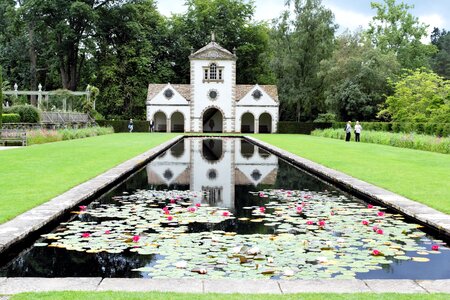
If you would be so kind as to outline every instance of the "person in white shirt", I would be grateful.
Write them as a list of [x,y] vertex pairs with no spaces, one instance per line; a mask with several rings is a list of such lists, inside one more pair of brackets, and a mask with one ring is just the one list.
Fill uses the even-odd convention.
[[348,121],[345,128],[346,136],[346,137],[345,141],[348,142],[350,141],[352,128],[351,123],[351,121]]
[[356,121],[355,130],[355,140],[356,142],[360,142],[360,134],[362,130],[362,126],[360,125],[359,121]]

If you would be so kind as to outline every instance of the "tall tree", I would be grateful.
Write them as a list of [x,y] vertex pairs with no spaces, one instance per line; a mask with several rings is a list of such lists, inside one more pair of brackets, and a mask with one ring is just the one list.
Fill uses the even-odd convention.
[[437,51],[434,45],[426,45],[421,42],[422,38],[426,37],[428,25],[419,22],[418,18],[412,15],[409,10],[414,7],[403,2],[397,5],[396,0],[384,0],[384,3],[375,2],[371,2],[371,7],[376,10],[376,16],[373,17],[373,21],[369,24],[369,28],[367,32],[372,41],[375,46],[385,53],[392,52],[397,55],[398,60],[403,68],[412,69],[428,66],[431,55]]
[[264,62],[266,58],[269,39],[269,29],[266,23],[252,21],[255,8],[253,1],[233,0],[186,0],[187,12],[182,15],[176,15],[171,18],[169,23],[170,33],[170,38],[172,45],[170,52],[176,77],[173,82],[189,83],[189,62],[188,57],[191,51],[199,49],[211,41],[211,32],[215,33],[216,41],[231,52],[234,48],[238,57],[237,64],[237,83],[256,83],[265,84],[274,82],[269,69]]
[[3,88],[2,90],[3,84],[3,73],[1,65],[0,67],[0,131],[2,128],[2,122],[3,104]]
[[450,33],[444,29],[442,31],[435,27],[431,36],[431,43],[437,47],[438,51],[431,59],[431,65],[433,70],[438,74],[446,79],[450,79]]
[[101,91],[97,102],[97,109],[100,113],[109,118],[132,118],[141,119],[145,118],[145,101],[148,82],[168,82],[173,76],[172,66],[166,56],[170,46],[166,41],[168,36],[166,21],[159,13],[153,0],[137,0],[112,7],[105,7],[100,10],[102,17],[97,23],[96,38],[97,50],[95,71],[96,75],[95,84]]
[[325,110],[323,91],[323,79],[318,75],[321,61],[330,57],[332,53],[334,44],[334,36],[337,26],[334,22],[334,16],[331,10],[325,8],[320,0],[297,0],[287,1],[289,5],[293,5],[293,17],[289,11],[285,11],[274,25],[271,38],[271,46],[273,54],[271,62],[271,66],[276,76],[281,103],[281,118],[295,120],[314,120],[320,112]]
[[398,72],[400,68],[395,55],[392,53],[382,53],[379,49],[375,48],[362,36],[359,31],[353,34],[345,33],[338,38],[336,42],[336,48],[331,58],[322,62],[321,69],[321,74],[325,80],[325,94],[327,107],[338,116],[340,120],[374,120],[379,109],[379,105],[385,101],[385,95],[389,89],[387,78],[392,77]]

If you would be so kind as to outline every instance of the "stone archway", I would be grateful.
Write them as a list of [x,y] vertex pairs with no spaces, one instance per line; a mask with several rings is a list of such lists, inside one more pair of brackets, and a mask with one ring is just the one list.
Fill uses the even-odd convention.
[[249,112],[247,112],[243,114],[241,118],[241,127],[240,132],[243,133],[253,133],[255,132],[255,128],[254,123],[255,125],[255,119],[253,114]]
[[174,112],[171,117],[171,132],[184,132],[184,115],[180,112],[176,111],[178,112]]
[[271,133],[272,131],[272,116],[268,113],[262,113],[259,118],[259,133]]
[[205,132],[215,132],[222,133],[223,131],[223,116],[222,112],[218,109],[214,107],[211,107],[204,111],[204,112],[202,116],[202,131]]
[[161,111],[159,111],[155,113],[153,118],[154,122],[154,130],[157,132],[166,132],[167,130],[167,118],[165,113]]

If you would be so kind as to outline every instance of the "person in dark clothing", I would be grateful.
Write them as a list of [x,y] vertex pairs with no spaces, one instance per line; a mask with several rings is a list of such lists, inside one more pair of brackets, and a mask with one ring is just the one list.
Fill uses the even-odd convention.
[[128,128],[130,133],[132,132],[134,127],[133,125],[133,121],[131,118],[128,124]]

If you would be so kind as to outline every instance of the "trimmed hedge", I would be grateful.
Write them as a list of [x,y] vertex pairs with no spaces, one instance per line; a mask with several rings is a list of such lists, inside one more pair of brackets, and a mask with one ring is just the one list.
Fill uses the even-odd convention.
[[12,113],[8,113],[10,114],[2,114],[2,122],[5,123],[19,123],[20,121],[20,115],[18,114]]
[[297,122],[285,121],[282,121],[278,122],[278,133],[290,133],[309,134],[313,131],[317,129],[321,129],[330,128],[332,125],[332,123],[312,122]]
[[[129,131],[128,126],[129,120],[96,120],[96,122],[99,126],[106,127],[113,127],[115,133],[127,132]],[[150,130],[150,123],[149,121],[145,121],[133,120],[133,132],[149,132]]]
[[[360,136],[361,142],[379,144],[392,146],[396,147],[407,148],[426,151],[448,154],[450,154],[450,137],[445,137],[445,138],[428,135],[409,133],[397,133],[377,131],[369,131],[363,131]],[[345,140],[345,131],[342,129],[336,129],[328,128],[330,129],[316,130],[310,135]],[[352,133],[352,141],[354,141],[354,136]]]
[[[403,122],[405,123],[393,122],[361,122],[362,127],[364,131],[367,130],[378,131],[402,133],[414,133],[446,137],[450,135],[450,123],[411,123]],[[332,124],[332,128],[337,129],[344,129],[347,122],[336,122]]]
[[3,111],[9,114],[12,113],[19,114],[20,116],[20,122],[23,123],[39,123],[41,119],[40,110],[39,111],[36,107],[29,105],[16,105],[18,106],[14,106],[7,108],[6,107]]

